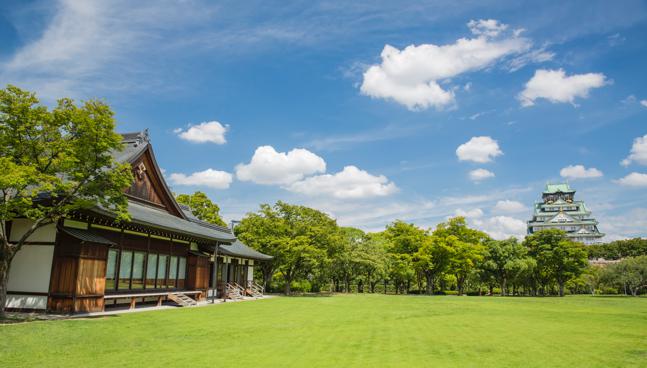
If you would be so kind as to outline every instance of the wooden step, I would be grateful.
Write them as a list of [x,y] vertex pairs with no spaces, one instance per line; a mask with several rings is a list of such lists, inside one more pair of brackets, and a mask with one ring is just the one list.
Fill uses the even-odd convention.
[[168,295],[168,298],[177,304],[182,307],[193,306],[197,305],[197,302],[193,299],[184,294],[180,293],[172,293]]

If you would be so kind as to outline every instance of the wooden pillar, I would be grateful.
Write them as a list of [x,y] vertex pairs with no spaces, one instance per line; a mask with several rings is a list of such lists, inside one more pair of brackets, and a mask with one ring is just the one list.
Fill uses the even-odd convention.
[[217,292],[217,281],[218,261],[217,263],[218,255],[218,251],[219,245],[217,242],[213,253],[213,261],[212,282],[212,290],[211,303],[215,303],[216,296]]

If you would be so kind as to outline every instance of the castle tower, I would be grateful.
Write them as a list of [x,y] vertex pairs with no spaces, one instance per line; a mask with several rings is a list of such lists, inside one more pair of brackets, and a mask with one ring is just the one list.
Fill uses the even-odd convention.
[[542,201],[535,203],[533,216],[531,220],[527,222],[528,228],[528,235],[543,229],[554,228],[563,230],[567,232],[568,237],[575,241],[588,245],[599,243],[601,238],[606,235],[598,230],[598,221],[593,217],[583,201],[578,201],[574,200],[575,190],[570,187],[568,183],[562,183],[558,184],[547,184],[545,189],[542,194]]

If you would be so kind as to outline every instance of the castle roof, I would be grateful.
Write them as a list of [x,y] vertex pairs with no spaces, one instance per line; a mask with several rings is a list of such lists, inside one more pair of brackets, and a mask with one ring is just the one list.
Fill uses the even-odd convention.
[[551,194],[559,192],[566,193],[573,193],[576,191],[572,189],[568,183],[557,183],[555,184],[547,183],[545,188],[543,192],[545,194]]

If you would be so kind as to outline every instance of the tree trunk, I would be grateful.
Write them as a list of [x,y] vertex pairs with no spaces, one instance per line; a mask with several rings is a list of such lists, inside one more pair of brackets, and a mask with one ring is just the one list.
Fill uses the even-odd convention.
[[4,249],[0,257],[0,320],[3,320],[5,317],[5,308],[7,300],[7,289],[8,279],[11,263],[13,257],[9,254],[10,250],[8,249]]
[[11,262],[10,257],[5,258],[3,257],[0,261],[0,320],[5,319],[5,311],[4,309],[7,304],[7,284],[9,280],[9,269],[11,266]]
[[503,277],[502,279],[501,286],[500,284],[501,290],[500,295],[503,296],[507,295],[506,294],[506,286],[507,281],[505,277]]
[[285,295],[288,296],[290,295],[291,291],[291,280],[286,279],[285,284]]
[[384,283],[384,294],[387,294],[387,288],[388,282],[385,278]]
[[432,275],[429,273],[425,273],[426,283],[426,294],[429,295],[433,295],[433,275]]
[[273,268],[269,263],[265,263],[262,267],[263,275],[264,291],[269,291],[270,284],[272,277],[273,272]]
[[559,295],[560,297],[564,297],[564,282],[560,282],[559,285]]

